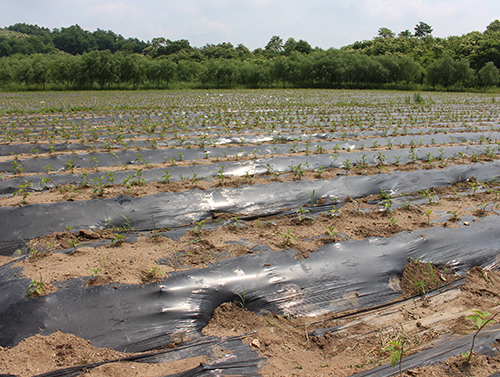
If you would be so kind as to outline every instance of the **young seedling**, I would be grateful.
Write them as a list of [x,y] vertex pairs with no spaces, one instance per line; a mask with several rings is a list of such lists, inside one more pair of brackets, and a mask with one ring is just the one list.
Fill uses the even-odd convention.
[[332,216],[340,216],[342,213],[342,211],[335,206],[334,207],[332,210],[328,210],[327,213],[327,215]]
[[453,215],[449,218],[449,221],[456,222],[456,221],[460,221],[461,218],[457,215],[458,210],[451,211],[451,210],[446,213]]
[[486,212],[486,208],[488,204],[488,202],[486,201],[483,202],[477,205],[478,212],[482,214],[484,214]]
[[79,247],[82,245],[78,242],[79,240],[78,236],[77,238],[74,239],[69,242],[72,247],[74,248],[74,252],[76,253],[77,251],[77,247]]
[[147,272],[147,276],[150,278],[159,278],[160,276],[164,276],[165,274],[164,272],[160,270],[158,266],[154,266],[154,267],[148,270]]
[[25,170],[21,167],[25,164],[21,163],[20,163],[15,160],[13,160],[12,163],[12,168],[9,170],[15,174],[20,174]]
[[379,198],[382,200],[389,200],[391,199],[391,195],[387,192],[382,189],[379,195]]
[[125,235],[118,233],[116,234],[115,234],[111,241],[115,246],[120,246],[124,241],[126,237]]
[[491,318],[489,318],[492,314],[486,311],[483,312],[478,310],[473,310],[473,312],[477,314],[467,316],[466,319],[476,322],[477,331],[473,334],[471,347],[469,351],[462,354],[462,356],[468,364],[472,357],[475,341],[476,337],[479,333],[487,324],[496,322],[494,319],[496,315],[500,313],[500,312],[495,313]]
[[302,168],[302,164],[295,165],[297,166],[291,165],[289,166],[294,174],[294,178],[298,180],[301,180],[304,175],[304,171]]
[[29,297],[33,295],[37,295],[39,296],[43,294],[44,284],[42,281],[38,281],[34,278],[31,282],[29,286],[26,291],[26,296]]
[[205,220],[200,220],[202,221],[197,222],[193,230],[193,231],[197,236],[198,238],[191,242],[194,242],[192,243],[203,241],[203,235],[202,235],[205,225]]
[[425,217],[426,215],[427,219],[427,223],[429,226],[430,222],[430,217],[432,214],[432,210],[427,210],[424,214]]
[[384,212],[389,213],[392,211],[392,203],[390,199],[384,199],[382,202],[382,207]]
[[335,230],[334,232],[335,227],[327,227],[326,229],[327,233],[332,239],[336,239],[338,235],[338,234]]
[[167,183],[169,183],[172,177],[169,173],[169,171],[167,170],[163,170],[164,174],[161,178],[162,182]]
[[310,211],[306,209],[303,209],[302,206],[295,212],[298,214],[298,218],[300,222],[301,222],[306,219],[311,218],[306,215],[309,214]]
[[295,244],[295,237],[292,233],[292,229],[289,229],[287,233],[282,233],[281,236],[282,237],[284,238],[283,243],[282,243],[284,247],[290,244]]
[[25,205],[27,204],[26,200],[27,196],[31,193],[27,190],[34,185],[30,182],[26,180],[25,179],[25,183],[17,186],[20,187],[18,188],[20,189],[14,192],[14,196],[21,195],[23,196],[22,200],[22,204]]
[[400,377],[402,374],[402,361],[405,350],[406,351],[404,347],[404,341],[400,339],[397,339],[399,340],[389,342],[387,343],[386,348],[384,348],[383,352],[387,351],[391,351],[390,360],[392,366],[395,367],[399,362],[399,371]]
[[232,224],[234,232],[235,230],[236,232],[238,225],[239,219],[237,216],[232,218],[234,221],[234,223]]
[[221,184],[223,184],[225,180],[225,177],[224,172],[225,166],[223,165],[219,168],[217,176],[218,177]]
[[42,190],[46,190],[48,188],[47,183],[51,182],[51,179],[47,177],[43,177],[42,175],[40,183],[40,187]]
[[326,169],[323,167],[319,167],[321,168],[316,169],[316,177],[319,179],[321,179],[322,174],[324,173]]
[[396,224],[398,221],[393,217],[389,217],[388,219],[392,224]]
[[96,280],[98,278],[98,274],[100,270],[100,268],[95,268],[97,269],[93,269],[91,275],[94,280]]

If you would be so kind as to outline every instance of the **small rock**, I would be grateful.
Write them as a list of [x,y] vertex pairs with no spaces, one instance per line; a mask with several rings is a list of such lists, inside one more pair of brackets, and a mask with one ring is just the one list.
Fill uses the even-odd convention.
[[257,339],[253,339],[251,343],[252,346],[257,348],[260,349],[261,345],[260,346],[260,341]]
[[470,222],[468,221],[464,221],[464,225],[467,226],[471,225],[470,224]]

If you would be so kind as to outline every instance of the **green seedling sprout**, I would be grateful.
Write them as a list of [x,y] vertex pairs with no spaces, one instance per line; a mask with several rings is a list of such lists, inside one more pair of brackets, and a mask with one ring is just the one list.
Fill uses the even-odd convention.
[[281,235],[284,239],[282,244],[284,245],[282,246],[286,246],[289,244],[295,244],[295,237],[292,232],[292,229],[289,229],[287,233],[282,233]]
[[32,280],[29,286],[26,291],[26,296],[30,297],[31,296],[34,294],[38,295],[42,295],[43,293],[43,289],[45,285],[42,281],[37,281],[36,279],[32,279]]
[[169,173],[169,171],[167,170],[163,170],[164,174],[161,178],[162,182],[167,183],[169,183],[172,177]]
[[25,183],[17,186],[20,187],[18,188],[20,189],[14,192],[14,196],[21,195],[23,196],[22,200],[22,204],[27,204],[26,200],[27,196],[31,193],[27,190],[34,185],[30,182],[26,180],[25,179]]
[[[469,351],[462,354],[462,356],[468,364],[472,357],[475,341],[476,337],[479,333],[487,324],[496,322],[494,319],[498,312],[493,315],[485,310],[484,312],[477,310],[472,310],[475,314],[467,316],[466,319],[473,321],[476,323],[477,330],[474,334],[472,338],[472,342],[471,347]],[[491,316],[493,317],[489,318]]]
[[100,270],[100,268],[95,268],[97,269],[93,269],[91,275],[94,280],[96,280],[98,278],[98,274]]
[[335,227],[327,227],[326,229],[327,233],[331,238],[335,239],[337,236],[338,235],[336,231],[334,231]]
[[302,206],[295,212],[298,214],[298,218],[301,222],[307,218],[306,215],[309,214],[310,211],[306,209],[303,209]]
[[396,364],[399,364],[399,371],[400,377],[402,374],[402,361],[405,350],[406,351],[404,347],[404,341],[400,339],[397,339],[399,340],[389,342],[387,343],[386,348],[384,348],[383,352],[387,351],[391,351],[390,360],[392,367],[396,367]]
[[160,270],[158,266],[154,266],[154,267],[148,270],[147,271],[147,276],[151,278],[158,277],[159,275],[162,276],[166,274],[164,272]]
[[77,252],[77,248],[81,246],[81,244],[77,241],[79,241],[79,237],[78,237],[74,239],[69,242],[72,247],[74,248],[74,252],[76,253]]
[[111,241],[112,243],[113,244],[117,246],[121,245],[124,241],[126,237],[125,235],[117,233],[118,234],[115,234]]

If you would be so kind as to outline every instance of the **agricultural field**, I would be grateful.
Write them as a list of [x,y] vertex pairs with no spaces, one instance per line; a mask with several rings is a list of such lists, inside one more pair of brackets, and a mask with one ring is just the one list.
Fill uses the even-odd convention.
[[490,347],[498,336],[500,274],[497,269],[500,240],[500,97],[495,94],[328,90],[227,90],[223,91],[37,92],[0,94],[0,303],[0,372],[21,376],[189,375],[276,376],[425,376],[464,375],[487,376],[500,369],[500,361]]

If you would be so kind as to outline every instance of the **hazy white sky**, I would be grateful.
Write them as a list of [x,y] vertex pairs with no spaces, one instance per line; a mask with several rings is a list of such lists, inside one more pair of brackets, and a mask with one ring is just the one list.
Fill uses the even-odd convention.
[[79,24],[85,30],[94,31],[98,29],[111,30],[126,37],[135,37],[144,41],[149,41],[156,37],[164,37],[171,40],[188,39],[193,47],[201,47],[208,43],[215,44],[228,41],[234,45],[241,43],[251,49],[264,47],[273,35],[279,35],[285,42],[288,37],[307,40],[313,47],[318,46],[325,49],[330,47],[339,48],[357,41],[371,39],[377,35],[379,27],[387,27],[396,33],[408,29],[413,33],[415,25],[422,21],[432,26],[434,37],[446,37],[452,35],[460,35],[473,31],[484,31],[487,25],[495,19],[500,19],[500,0],[294,0],[92,0],[0,0],[0,27],[21,23],[35,24],[53,29]]

